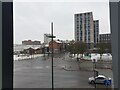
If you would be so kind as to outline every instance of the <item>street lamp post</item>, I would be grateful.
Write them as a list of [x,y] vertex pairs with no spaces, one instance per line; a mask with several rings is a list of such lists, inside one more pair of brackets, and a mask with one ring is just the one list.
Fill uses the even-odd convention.
[[46,60],[45,53],[45,44],[43,48],[44,56],[44,60]]
[[34,47],[35,48],[33,43],[33,59],[34,57],[35,51]]
[[55,36],[53,36],[53,22],[51,22],[51,36],[48,37],[52,39],[52,56],[51,54],[52,62],[52,90],[54,90],[54,76],[53,63],[53,38],[55,38]]
[[[94,78],[95,79],[95,66],[96,60],[94,59],[92,60],[93,64],[93,68]],[[94,87],[96,90],[96,83],[94,83]],[[94,81],[95,81],[96,80],[94,80]]]
[[54,76],[53,67],[53,21],[51,24],[51,28],[52,40],[52,90],[54,90],[54,78],[53,74]]

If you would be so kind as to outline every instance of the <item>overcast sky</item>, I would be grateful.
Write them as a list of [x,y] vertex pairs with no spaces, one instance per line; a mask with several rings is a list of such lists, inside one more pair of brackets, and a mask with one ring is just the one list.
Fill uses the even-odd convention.
[[[40,40],[42,43],[44,40],[44,33],[51,33],[50,30],[50,26],[52,21],[54,24],[54,35],[55,35],[57,39],[67,40],[71,40],[74,39],[74,14],[79,13],[89,12],[93,12],[93,16],[94,20],[99,20],[100,24],[98,25],[100,26],[99,29],[100,34],[103,33],[110,33],[109,7],[109,3],[108,0],[105,1],[107,2],[79,2],[74,2],[74,0],[70,0],[73,2],[56,2],[52,0],[52,2],[47,2],[49,1],[43,2],[23,2],[24,1],[20,2],[14,1],[14,43],[19,44],[24,40],[29,40],[27,39],[36,40]],[[99,1],[101,0],[97,0]]]

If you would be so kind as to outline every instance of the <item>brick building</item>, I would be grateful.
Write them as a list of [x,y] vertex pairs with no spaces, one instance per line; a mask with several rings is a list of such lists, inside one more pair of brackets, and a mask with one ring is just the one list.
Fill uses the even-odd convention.
[[25,40],[21,42],[23,43],[21,44],[26,45],[40,45],[42,43],[39,41],[35,41],[27,40],[29,41]]
[[[54,39],[53,44],[53,50],[54,52],[58,52],[62,51],[63,47],[63,43],[59,41],[55,41]],[[51,53],[52,50],[52,41],[50,41],[49,44],[49,49]]]

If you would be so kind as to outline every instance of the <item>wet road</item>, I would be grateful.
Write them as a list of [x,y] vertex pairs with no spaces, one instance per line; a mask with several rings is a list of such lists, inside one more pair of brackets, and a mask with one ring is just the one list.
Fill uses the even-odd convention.
[[[14,62],[14,88],[51,88],[52,85],[51,81],[52,83],[51,62],[51,58],[47,58],[45,61],[43,56],[38,58],[29,60],[15,61]],[[65,67],[71,67],[75,69],[78,69],[77,62],[68,62],[67,60],[63,60],[63,57],[57,57],[55,58],[54,59],[54,87],[57,88],[93,88],[93,86],[88,84],[88,77],[93,76],[93,73],[88,71],[77,71],[71,70],[73,71],[67,71],[62,68]],[[66,59],[69,59],[67,56]]]

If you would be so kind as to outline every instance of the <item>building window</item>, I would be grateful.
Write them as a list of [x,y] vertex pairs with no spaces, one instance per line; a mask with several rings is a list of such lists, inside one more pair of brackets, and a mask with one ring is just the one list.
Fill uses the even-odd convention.
[[82,25],[80,25],[80,29],[82,29]]
[[82,25],[82,20],[80,22]]
[[80,37],[80,41],[82,41],[82,37]]
[[88,29],[90,29],[90,25],[88,25]]

